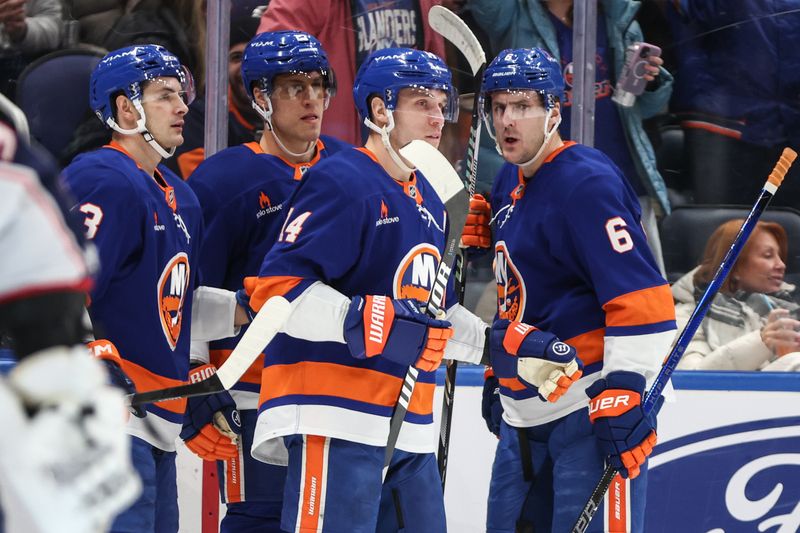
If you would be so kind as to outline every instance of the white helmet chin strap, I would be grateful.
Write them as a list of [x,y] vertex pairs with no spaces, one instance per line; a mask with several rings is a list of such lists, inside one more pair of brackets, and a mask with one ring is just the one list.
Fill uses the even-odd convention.
[[523,168],[530,165],[536,161],[541,155],[548,144],[553,134],[557,131],[561,121],[561,117],[560,114],[550,131],[547,130],[547,126],[554,108],[552,106],[546,113],[543,129],[544,137],[542,144],[536,154],[531,159],[526,162],[521,163],[516,166]]
[[146,117],[140,99],[131,100],[135,108],[139,113],[140,117],[137,121],[136,128],[128,129],[121,128],[111,116],[107,119],[106,124],[113,130],[125,135],[132,135],[141,133],[146,142],[164,159],[170,158],[177,151],[175,146],[168,151],[163,148],[146,128]]
[[368,117],[364,119],[364,124],[371,130],[379,134],[382,142],[394,163],[404,172],[410,175],[414,172],[415,168],[411,168],[406,165],[391,145],[389,135],[395,126],[392,110],[387,108],[388,124],[382,128],[373,123]]
[[310,157],[316,146],[316,142],[309,142],[309,146],[305,151],[298,153],[292,152],[285,146],[277,135],[271,122],[271,118],[273,111],[270,98],[265,98],[267,105],[267,110],[257,104],[255,100],[251,100],[251,104],[253,108],[264,120],[267,125],[267,127],[280,149],[292,157],[301,157],[305,158]]

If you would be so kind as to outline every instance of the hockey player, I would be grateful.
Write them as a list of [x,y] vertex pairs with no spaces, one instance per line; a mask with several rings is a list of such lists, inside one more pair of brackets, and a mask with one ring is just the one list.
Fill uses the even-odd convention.
[[57,203],[56,170],[43,154],[35,153],[4,121],[0,112],[0,248],[6,260],[0,262],[0,330],[10,335],[18,363],[6,378],[0,378],[0,488],[6,531],[34,531],[44,533],[76,533],[105,530],[117,513],[132,503],[139,493],[138,477],[131,464],[129,442],[124,430],[124,401],[118,388],[109,387],[104,367],[89,355],[83,342],[82,318],[85,294],[92,283],[75,235],[65,224],[65,210]]
[[[260,140],[229,148],[213,156],[198,166],[188,182],[197,195],[203,210],[205,226],[200,265],[202,285],[235,291],[241,288],[245,276],[256,276],[266,253],[276,240],[284,218],[286,201],[306,171],[323,158],[348,145],[320,134],[323,114],[336,90],[336,83],[325,52],[315,37],[299,31],[262,32],[245,47],[242,63],[242,77],[253,106],[265,123]],[[189,398],[186,429],[211,425],[216,407],[236,405],[242,422],[242,436],[233,457],[198,448],[190,441],[186,445],[205,459],[218,460],[220,485],[223,502],[227,503],[227,512],[221,524],[221,531],[280,531],[280,517],[286,468],[257,461],[250,454],[256,422],[263,358],[259,358],[232,391],[207,398]],[[222,365],[240,339],[240,335],[210,344],[210,368]],[[193,363],[209,365],[208,346],[193,344]]]
[[[98,340],[92,345],[96,353],[105,353],[119,361],[140,391],[178,385],[186,381],[189,373],[189,344],[193,290],[202,222],[200,206],[193,192],[184,182],[159,163],[182,142],[183,118],[194,95],[191,75],[170,52],[158,45],[141,45],[116,50],[104,56],[90,78],[90,104],[100,120],[113,130],[111,144],[79,156],[64,170],[64,178],[78,201],[74,211],[82,217],[87,239],[92,240],[99,254],[100,272],[92,291],[89,312]],[[175,440],[181,429],[186,400],[175,400],[146,406],[146,418],[130,417],[128,424],[134,463],[143,483],[143,496],[116,519],[111,531],[178,531],[178,517],[175,460]]]
[[[491,196],[498,305],[492,336],[510,321],[522,321],[552,332],[576,348],[585,367],[584,377],[556,404],[541,403],[514,379],[502,350],[492,351],[492,363],[499,382],[503,415],[493,468],[488,506],[487,531],[512,533],[531,489],[535,531],[569,531],[604,469],[606,458],[620,471],[606,500],[606,508],[593,520],[590,531],[642,531],[646,483],[646,459],[655,443],[656,410],[645,418],[640,403],[647,383],[653,380],[675,334],[674,308],[668,285],[660,275],[643,235],[638,199],[616,166],[599,151],[561,139],[557,130],[564,83],[558,62],[539,48],[502,51],[485,71],[482,90],[485,101],[484,120],[506,162],[495,180]],[[477,238],[486,234],[487,228],[466,228],[464,233]],[[485,416],[491,427],[491,410],[487,404]],[[534,477],[538,487],[530,489]]]
[[[252,452],[256,458],[276,462],[274,439],[282,437],[288,449],[288,469],[281,526],[286,531],[360,532],[390,531],[441,532],[446,530],[442,491],[434,457],[435,433],[432,423],[434,375],[443,355],[468,362],[480,361],[484,347],[486,324],[457,304],[450,289],[446,320],[434,319],[420,311],[420,303],[427,300],[446,238],[447,222],[444,206],[426,178],[397,153],[399,148],[418,138],[438,147],[445,120],[455,120],[456,98],[449,70],[435,54],[407,49],[386,49],[373,53],[360,68],[353,91],[358,111],[371,133],[364,147],[343,151],[311,168],[293,196],[278,241],[265,258],[258,277],[244,280],[252,309],[258,309],[271,295],[282,294],[292,301],[293,311],[281,334],[266,350],[258,418]],[[421,370],[387,475],[382,485],[382,470],[390,418],[409,364]],[[534,352],[519,350],[542,360],[557,358],[549,343]],[[567,357],[574,361],[574,351],[568,349]],[[448,344],[454,324],[456,337]]]

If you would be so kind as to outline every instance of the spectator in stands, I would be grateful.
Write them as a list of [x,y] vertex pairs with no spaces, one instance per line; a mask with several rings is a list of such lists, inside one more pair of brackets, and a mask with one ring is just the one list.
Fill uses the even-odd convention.
[[[797,319],[800,300],[796,287],[784,281],[787,246],[786,231],[777,223],[759,222],[745,244],[739,257],[712,303],[705,318],[686,350],[677,368],[711,370],[785,370],[796,364],[788,353],[800,351],[800,323]],[[700,265],[677,281],[672,287],[679,330],[686,324],[699,299],[709,284],[734,240],[744,220],[736,219],[720,225],[709,239]]]
[[[258,32],[290,29],[304,31],[317,37],[329,54],[331,66],[337,78],[338,92],[327,111],[322,133],[356,145],[362,144],[362,129],[352,97],[352,90],[355,74],[364,59],[373,51],[390,47],[404,47],[427,50],[445,58],[444,39],[430,28],[427,21],[428,10],[435,4],[440,4],[442,0],[272,0],[261,21]],[[461,2],[449,2],[456,6]]]
[[105,36],[123,14],[128,0],[63,0],[64,6],[64,19],[70,21],[76,21],[78,25],[77,41],[82,44],[87,44],[102,47]]
[[0,0],[0,73],[0,91],[10,98],[14,98],[15,81],[22,70],[32,59],[57,48],[60,44],[62,24],[62,6],[60,0]]
[[[684,0],[670,3],[669,11],[677,57],[676,85],[671,108],[679,115],[685,135],[685,160],[697,203],[750,204],[756,197],[766,176],[785,145],[800,147],[800,0],[741,0],[721,2],[717,0]],[[799,172],[795,169],[774,204],[800,208],[800,184],[797,179]]]
[[[626,47],[634,42],[644,40],[640,27],[634,19],[640,3],[630,0],[603,0],[598,5],[595,101],[595,147],[604,152],[622,171],[639,197],[642,209],[642,221],[651,249],[662,272],[663,264],[656,220],[657,214],[667,214],[670,210],[665,182],[657,169],[653,148],[642,124],[642,119],[650,117],[665,109],[671,93],[672,77],[661,65],[661,58],[654,58],[649,69],[652,80],[645,91],[632,107],[622,107],[611,101],[613,85],[623,66]],[[562,105],[561,137],[570,139],[570,129],[573,57],[572,40],[573,0],[559,0],[520,2],[498,2],[494,0],[469,0],[468,4],[476,20],[489,36],[494,54],[505,48],[543,48],[560,60],[566,81],[565,100]],[[490,190],[492,181],[503,161],[494,149],[494,141],[487,135],[482,135],[478,190]]]
[[[260,139],[263,120],[252,107],[241,77],[241,63],[244,50],[249,41],[255,36],[260,19],[252,14],[267,3],[267,0],[232,0],[231,5],[229,49],[228,54],[228,147]],[[184,123],[184,144],[178,148],[174,157],[167,160],[166,164],[185,180],[204,159],[205,110],[206,98],[198,98],[191,106]]]

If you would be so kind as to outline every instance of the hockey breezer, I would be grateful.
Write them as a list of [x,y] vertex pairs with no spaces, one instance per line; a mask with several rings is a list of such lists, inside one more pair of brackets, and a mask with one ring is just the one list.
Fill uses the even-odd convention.
[[[467,186],[470,198],[474,195],[477,176],[477,169],[481,129],[480,111],[481,107],[480,89],[483,75],[486,65],[486,57],[479,41],[469,27],[453,12],[443,6],[433,6],[429,11],[428,18],[430,26],[458,49],[467,60],[473,75],[473,88],[474,94],[471,124],[466,156]],[[454,396],[458,362],[454,360],[448,360],[446,368],[437,460],[443,489],[445,485]],[[456,273],[459,286],[458,295],[459,303],[463,304],[466,275],[466,259],[464,251],[459,255]]]
[[278,332],[290,314],[291,307],[288,301],[282,297],[276,296],[267,301],[255,317],[226,362],[211,376],[199,382],[183,385],[133,394],[128,397],[132,406],[188,397],[212,394],[230,389],[241,377]]
[[[655,381],[643,400],[643,409],[646,415],[651,412],[687,347],[703,320],[717,292],[727,277],[743,247],[760,217],[781,184],[786,174],[797,156],[796,152],[789,148],[785,148],[778,162],[766,181],[760,194],[705,292],[700,298],[696,307],[665,361]],[[585,533],[618,471],[611,466],[607,466],[603,474],[572,529],[572,533]]]
[[[443,306],[448,280],[459,249],[459,245],[469,206],[469,196],[460,178],[449,162],[436,148],[424,141],[416,140],[400,149],[400,154],[422,172],[434,188],[445,206],[449,220],[449,233],[443,256],[439,264],[433,286],[426,304],[426,311],[433,317],[438,317],[444,314]],[[407,373],[391,418],[389,434],[385,452],[383,475],[385,479],[417,379],[419,371],[411,365]]]

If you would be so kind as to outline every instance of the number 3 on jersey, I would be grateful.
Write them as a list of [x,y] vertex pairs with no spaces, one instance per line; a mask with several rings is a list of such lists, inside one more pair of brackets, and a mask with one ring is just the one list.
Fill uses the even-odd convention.
[[626,230],[627,224],[623,218],[619,216],[617,216],[608,220],[605,225],[605,228],[611,245],[614,250],[619,253],[624,253],[633,249],[633,240],[629,232]]
[[294,243],[299,235],[303,228],[303,225],[307,219],[312,213],[309,211],[304,212],[292,219],[294,208],[290,208],[278,239],[279,242],[284,242]]
[[87,215],[84,221],[84,225],[87,227],[86,232],[86,238],[90,240],[94,238],[103,219],[103,212],[100,207],[91,203],[86,203],[79,206],[79,211]]

